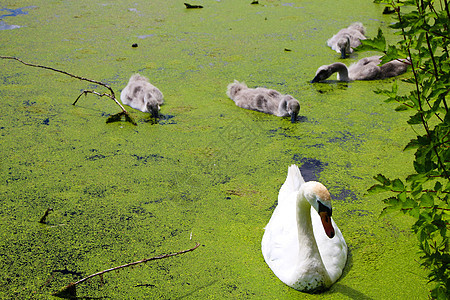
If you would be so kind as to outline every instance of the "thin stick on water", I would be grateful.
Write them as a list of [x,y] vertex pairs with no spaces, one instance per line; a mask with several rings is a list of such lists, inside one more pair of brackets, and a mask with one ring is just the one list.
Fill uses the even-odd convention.
[[41,218],[39,222],[39,223],[46,224],[46,219],[51,211],[53,211],[53,209],[51,208],[47,208],[47,209],[44,214]]
[[101,271],[83,278],[76,282],[71,283],[59,291],[52,295],[63,298],[72,298],[76,297],[76,285],[77,285],[96,276],[100,276],[103,282],[103,274],[139,264],[149,262],[147,261],[162,259],[182,254],[193,251],[201,245],[197,242],[196,245],[192,248],[169,254],[162,255],[130,263],[119,266]]
[[112,88],[108,84],[95,80],[87,78],[72,74],[68,72],[50,67],[38,64],[28,63],[16,57],[10,56],[0,56],[1,59],[7,59],[19,61],[21,63],[28,66],[36,67],[50,70],[61,73],[80,80],[100,85],[106,88],[110,91],[110,94],[106,93],[102,93],[102,94],[92,90],[83,90],[79,96],[78,96],[73,104],[74,106],[83,93],[85,96],[89,93],[95,94],[101,97],[105,96],[111,99],[121,108],[122,112],[119,113],[112,116],[107,120],[112,121],[117,121],[123,115],[125,115],[126,120],[136,125],[138,124],[131,118],[129,114],[120,102],[116,99],[115,94]]

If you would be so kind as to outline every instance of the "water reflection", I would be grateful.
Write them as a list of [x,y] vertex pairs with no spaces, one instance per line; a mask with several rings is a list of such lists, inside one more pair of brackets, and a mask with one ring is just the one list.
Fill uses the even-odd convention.
[[15,9],[3,8],[0,9],[0,13],[4,12],[0,16],[0,30],[5,30],[14,29],[22,27],[23,26],[15,25],[10,25],[5,22],[6,21],[1,20],[6,17],[12,17],[20,15],[26,15],[29,13],[23,9],[27,9],[33,8],[36,6],[27,6],[29,7],[24,7]]
[[0,20],[0,30],[3,30],[14,29],[22,27],[18,25],[9,25],[4,22],[5,21]]

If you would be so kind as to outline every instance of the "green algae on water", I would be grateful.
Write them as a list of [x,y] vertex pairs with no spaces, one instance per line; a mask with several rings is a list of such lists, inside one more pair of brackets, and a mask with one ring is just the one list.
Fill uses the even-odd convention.
[[[0,133],[2,149],[0,191],[2,207],[0,298],[28,298],[47,299],[57,290],[90,274],[131,261],[186,248],[194,239],[204,246],[189,255],[156,262],[137,269],[104,275],[104,284],[93,279],[76,290],[79,297],[224,299],[245,298],[272,299],[383,299],[426,298],[428,290],[425,274],[416,261],[416,239],[409,233],[410,221],[402,217],[378,218],[383,207],[382,196],[368,196],[364,193],[373,183],[372,176],[377,173],[401,177],[411,169],[412,155],[401,150],[413,134],[406,124],[407,116],[372,92],[376,87],[389,88],[394,80],[313,85],[309,84],[318,66],[339,60],[338,55],[326,46],[326,40],[340,29],[355,21],[363,22],[370,37],[390,22],[389,16],[382,15],[383,5],[351,0],[338,2],[264,1],[252,6],[250,1],[201,1],[202,9],[187,10],[182,2],[117,1],[113,2],[84,1],[68,2],[37,0],[27,14],[14,17],[21,28],[1,31],[0,53],[60,69],[107,83],[116,91],[123,89],[132,73],[140,72],[164,93],[166,103],[160,111],[169,118],[150,124],[147,115],[138,111],[130,111],[138,126],[123,121],[106,124],[106,119],[118,109],[112,101],[91,95],[75,106],[73,102],[83,89],[98,88],[53,72],[35,69],[1,60],[0,85]],[[276,278],[264,262],[260,249],[263,230],[270,217],[289,165],[294,163],[307,167],[319,166],[310,173],[329,188],[333,196],[333,215],[349,246],[351,256],[343,277],[324,294],[308,295],[289,288]],[[263,86],[291,94],[301,102],[300,122],[291,125],[290,120],[239,108],[225,94],[227,85],[235,80],[246,82],[249,87]],[[29,6],[28,1],[2,2],[8,9]],[[45,225],[37,222],[48,207],[54,208]],[[346,64],[374,53],[359,53]],[[387,29],[386,39],[394,40],[399,38]],[[399,81],[399,88],[408,89],[407,85]]]

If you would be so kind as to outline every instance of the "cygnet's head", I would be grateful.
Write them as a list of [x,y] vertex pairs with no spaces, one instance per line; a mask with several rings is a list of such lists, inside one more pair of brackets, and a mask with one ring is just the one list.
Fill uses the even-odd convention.
[[324,65],[322,66],[317,69],[315,76],[311,81],[311,83],[319,82],[325,80],[331,76],[334,72],[329,66],[330,65]]
[[234,80],[234,82],[228,85],[227,89],[227,93],[226,93],[229,98],[233,100],[240,91],[248,88],[246,84],[245,83],[241,83],[236,80]]
[[291,118],[291,122],[294,123],[295,123],[300,110],[300,105],[298,101],[290,95],[285,95],[284,98],[285,101],[287,101],[286,110],[289,114]]
[[151,112],[152,117],[156,119],[157,118],[159,117],[159,113],[160,107],[157,100],[155,99],[151,93],[147,93],[145,96],[145,100],[147,109],[150,114]]
[[326,187],[322,184],[318,182],[313,181],[309,181],[302,185],[303,192],[303,196],[318,213],[319,213],[325,232],[329,238],[334,238],[335,232],[331,220],[332,213],[331,198],[330,194]]
[[344,59],[346,58],[348,54],[350,54],[352,50],[351,51],[350,42],[350,38],[348,34],[345,34],[338,40],[337,45],[339,49],[341,54],[341,58]]

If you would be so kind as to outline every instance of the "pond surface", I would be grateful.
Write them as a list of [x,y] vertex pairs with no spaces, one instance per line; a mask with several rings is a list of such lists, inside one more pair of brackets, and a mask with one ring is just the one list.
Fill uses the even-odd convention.
[[[390,43],[399,38],[386,28],[392,19],[381,14],[384,7],[368,1],[259,1],[258,6],[242,0],[198,1],[202,9],[186,9],[182,1],[91,1],[2,1],[1,14],[26,8],[27,14],[3,17],[3,21],[21,28],[0,31],[0,54],[18,57],[28,62],[49,66],[110,84],[118,96],[134,72],[141,73],[163,92],[166,102],[161,111],[166,116],[157,124],[152,124],[146,114],[130,109],[138,125],[122,122],[106,123],[107,117],[120,111],[113,101],[90,94],[71,105],[84,88],[105,92],[102,88],[52,71],[25,66],[16,61],[0,60],[1,156],[0,188],[1,208],[0,298],[49,299],[51,294],[68,284],[90,274],[129,262],[190,248],[198,242],[202,245],[193,252],[104,275],[104,284],[97,278],[78,286],[79,297],[125,299],[426,299],[429,289],[425,275],[418,262],[416,239],[410,232],[411,220],[401,216],[378,217],[383,208],[382,195],[368,196],[365,191],[374,183],[373,176],[381,172],[390,177],[403,177],[411,171],[413,153],[401,151],[414,134],[406,124],[407,114],[394,112],[395,104],[385,104],[383,97],[373,93],[374,88],[389,88],[396,79],[367,82],[309,84],[318,66],[339,60],[339,55],[326,46],[326,40],[340,29],[356,21],[363,22],[371,38],[382,26]],[[260,249],[261,236],[275,206],[279,188],[285,179],[288,166],[294,163],[300,166],[307,180],[319,180],[328,187],[333,197],[333,215],[349,245],[350,255],[343,277],[323,295],[309,295],[293,290],[276,278],[264,262]],[[245,82],[251,87],[262,86],[293,95],[301,104],[299,122],[291,125],[290,120],[238,108],[225,94],[226,88],[234,79]],[[344,62],[350,63],[375,53],[359,53]],[[44,224],[37,222],[49,207],[53,208]],[[408,90],[406,84],[399,81],[400,89]]]

